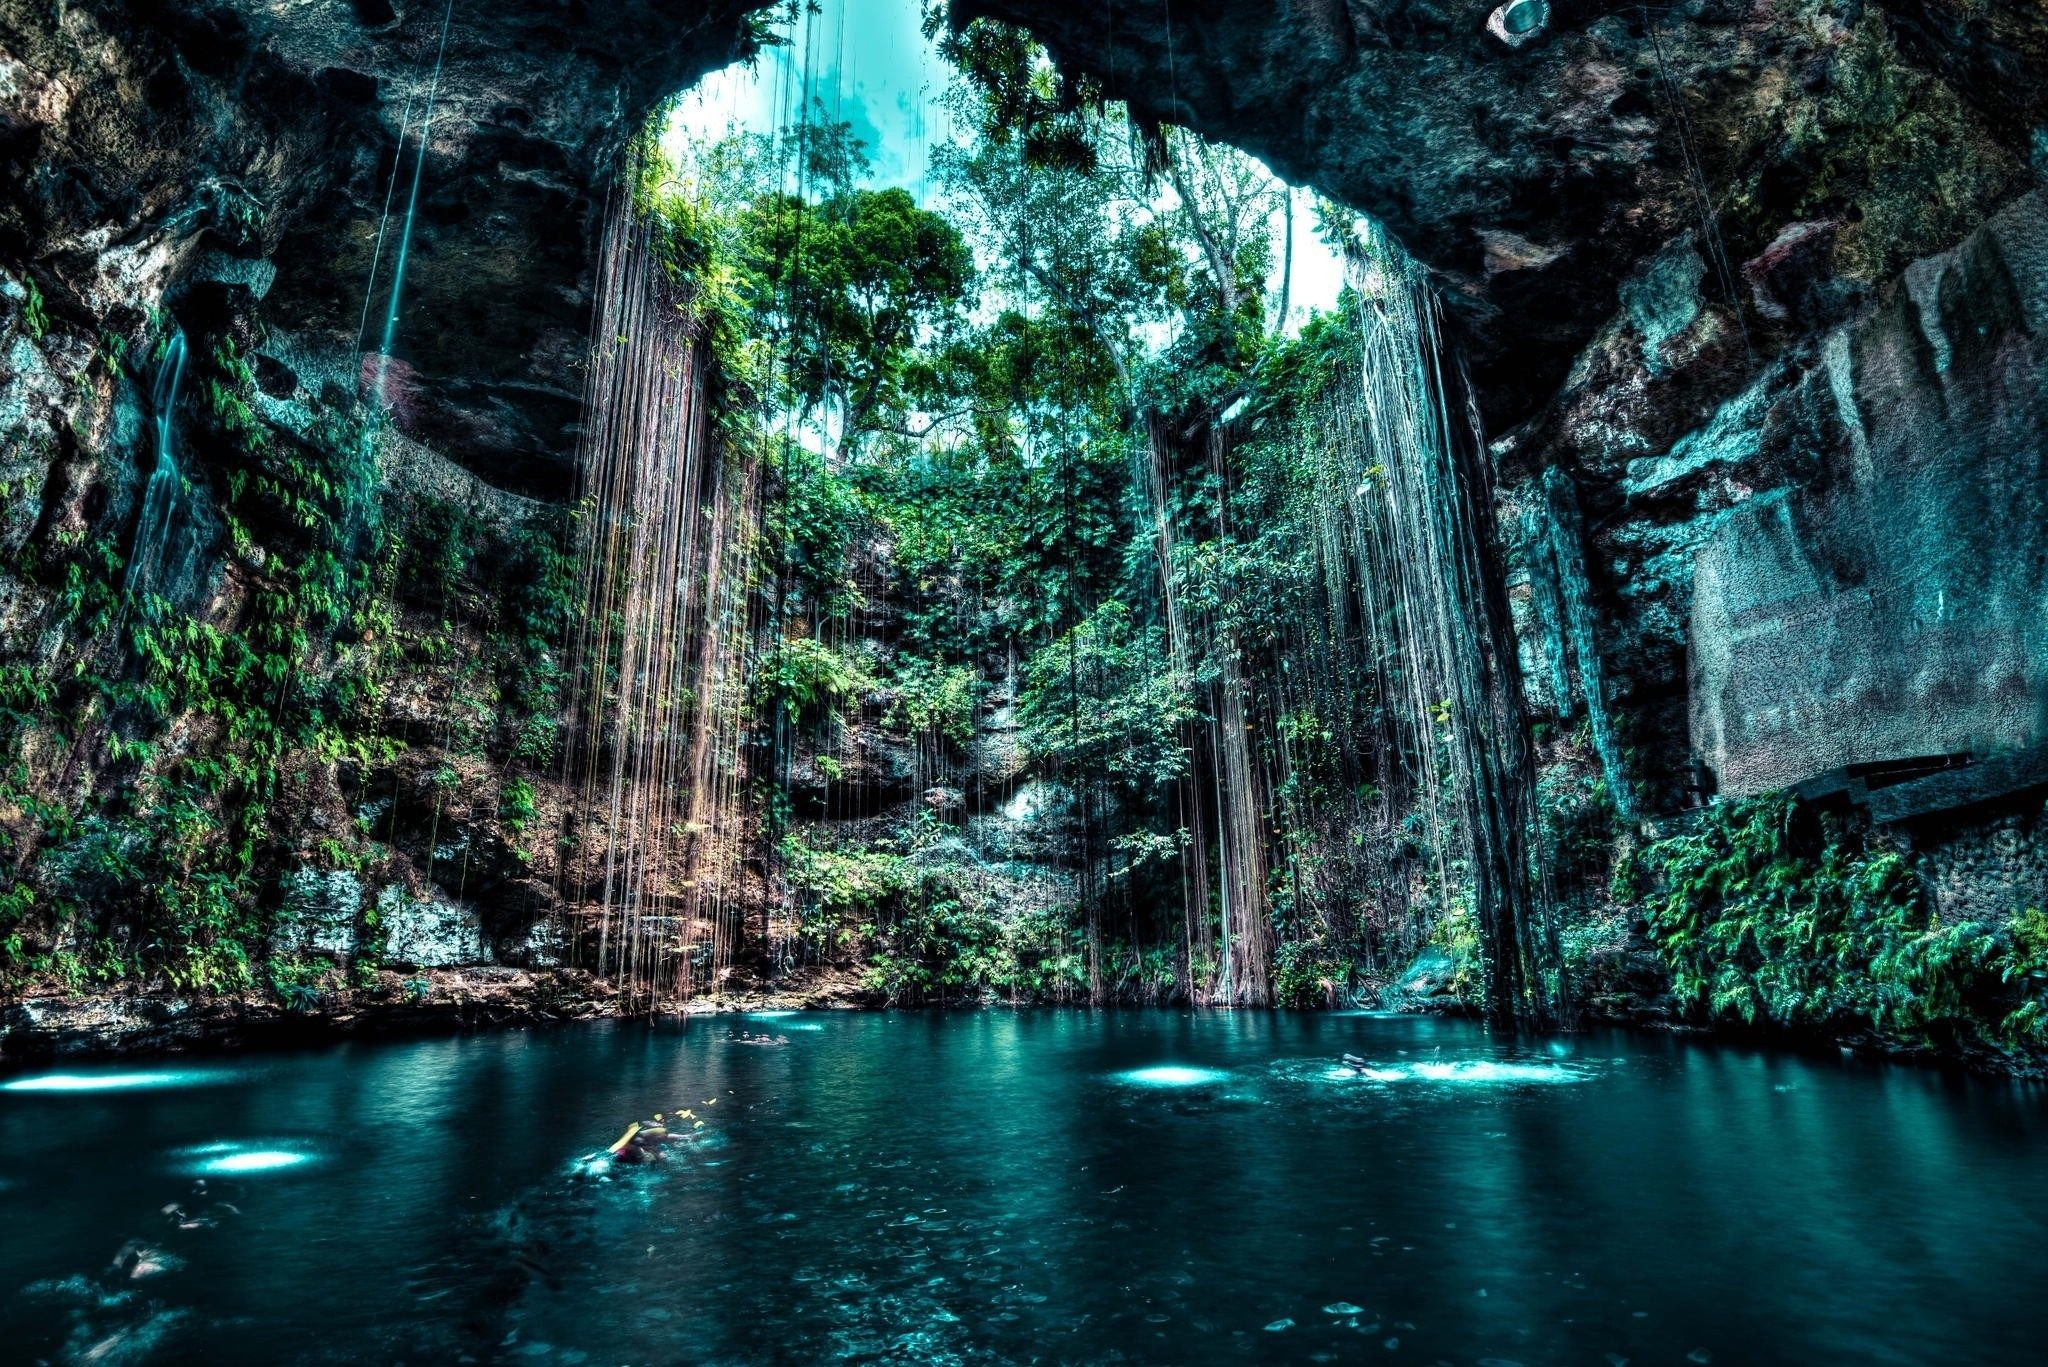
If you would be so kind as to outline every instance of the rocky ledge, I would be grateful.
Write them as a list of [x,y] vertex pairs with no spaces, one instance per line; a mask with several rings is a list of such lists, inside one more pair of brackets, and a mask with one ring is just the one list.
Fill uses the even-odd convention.
[[[579,970],[472,967],[404,973],[383,970],[361,985],[322,984],[299,991],[208,996],[155,990],[79,993],[44,985],[0,1006],[0,1068],[64,1059],[197,1053],[317,1043],[349,1038],[404,1037],[626,1018],[632,1014],[612,984]],[[848,977],[822,974],[774,990],[736,984],[730,991],[678,1004],[667,1015],[692,1017],[744,1012],[875,1008],[883,1004],[879,997]]]

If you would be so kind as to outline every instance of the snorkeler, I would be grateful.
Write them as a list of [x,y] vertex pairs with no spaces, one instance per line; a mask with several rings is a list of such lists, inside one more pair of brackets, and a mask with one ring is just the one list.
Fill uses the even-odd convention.
[[657,1112],[651,1121],[632,1123],[618,1140],[608,1147],[607,1152],[616,1162],[635,1163],[661,1160],[665,1155],[662,1147],[670,1134],[663,1115]]

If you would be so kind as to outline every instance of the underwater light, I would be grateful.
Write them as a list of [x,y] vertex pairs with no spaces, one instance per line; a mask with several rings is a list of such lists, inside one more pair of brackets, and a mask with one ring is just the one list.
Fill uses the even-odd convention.
[[204,1072],[130,1072],[126,1073],[87,1074],[57,1073],[17,1078],[0,1084],[0,1092],[19,1093],[82,1093],[150,1089],[203,1084],[219,1080],[219,1074]]
[[284,1150],[263,1149],[231,1152],[208,1158],[196,1165],[194,1171],[209,1175],[239,1175],[278,1170],[298,1166],[311,1161],[311,1155]]
[[1406,1074],[1420,1080],[1458,1084],[1546,1084],[1569,1083],[1583,1080],[1584,1074],[1561,1065],[1483,1061],[1415,1064]]
[[288,1138],[246,1141],[217,1141],[186,1146],[174,1152],[186,1172],[199,1176],[245,1175],[276,1171],[304,1165],[316,1161],[317,1154],[283,1145],[296,1142]]
[[1120,1080],[1133,1085],[1148,1087],[1191,1087],[1224,1081],[1226,1075],[1218,1070],[1177,1065],[1160,1065],[1127,1071],[1118,1075]]

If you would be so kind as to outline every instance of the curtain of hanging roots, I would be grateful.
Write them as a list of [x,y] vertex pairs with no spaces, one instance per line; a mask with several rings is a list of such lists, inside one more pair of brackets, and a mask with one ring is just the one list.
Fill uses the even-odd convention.
[[[1192,764],[1176,785],[1176,814],[1187,839],[1181,850],[1183,908],[1184,912],[1182,990],[1191,1002],[1206,1003],[1216,994],[1216,947],[1208,911],[1210,898],[1206,809],[1199,776]],[[1176,584],[1178,531],[1171,498],[1172,453],[1166,433],[1148,413],[1143,444],[1143,481],[1153,522],[1153,540],[1166,625],[1170,668],[1182,679],[1194,677],[1193,649],[1187,624],[1182,613]],[[1179,744],[1190,757],[1195,756],[1200,723],[1182,725]]]
[[634,202],[632,167],[614,199],[605,235],[579,456],[581,496],[578,620],[573,649],[575,692],[564,776],[576,798],[562,893],[593,971],[614,980],[630,1005],[646,1011],[718,978],[730,963],[741,922],[737,896],[745,827],[739,776],[747,586],[760,495],[757,463],[717,441],[705,390],[710,359],[689,305],[688,290],[661,256],[664,225]]
[[1437,855],[1437,886],[1446,905],[1461,892],[1469,896],[1487,961],[1487,1010],[1497,1018],[1549,1019],[1565,993],[1552,916],[1530,864],[1534,788],[1505,596],[1488,529],[1494,512],[1483,437],[1460,376],[1445,376],[1437,300],[1416,267],[1384,236],[1368,226],[1347,265],[1358,308],[1362,351],[1357,386],[1340,385],[1332,401],[1352,408],[1351,421],[1363,440],[1331,445],[1324,457],[1338,463],[1329,482],[1350,525],[1345,537],[1353,606],[1394,666],[1381,672],[1394,730]]
[[[1269,868],[1267,778],[1257,761],[1247,678],[1240,646],[1228,624],[1203,613],[1191,620],[1183,608],[1177,579],[1179,531],[1172,498],[1174,451],[1162,424],[1147,417],[1144,479],[1150,509],[1171,667],[1184,678],[1196,678],[1197,657],[1211,665],[1206,720],[1183,727],[1181,739],[1192,761],[1178,788],[1178,815],[1189,840],[1183,851],[1185,990],[1190,999],[1202,1004],[1254,1006],[1270,1004],[1273,933],[1267,906]],[[1227,475],[1230,453],[1227,437],[1212,425],[1205,433],[1202,454],[1218,489],[1213,532],[1220,541],[1230,537]],[[1212,841],[1216,859],[1214,893],[1220,900],[1220,935],[1210,923]]]

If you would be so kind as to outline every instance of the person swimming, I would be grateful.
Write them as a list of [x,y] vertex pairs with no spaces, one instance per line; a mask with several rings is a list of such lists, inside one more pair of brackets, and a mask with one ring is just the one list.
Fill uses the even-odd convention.
[[762,1046],[785,1045],[789,1042],[787,1037],[782,1035],[771,1035],[765,1031],[756,1033],[743,1029],[737,1033],[728,1036],[729,1042],[748,1045]]
[[662,1160],[665,1156],[664,1147],[670,1133],[664,1114],[657,1112],[651,1121],[634,1122],[606,1151],[614,1161],[630,1164]]

